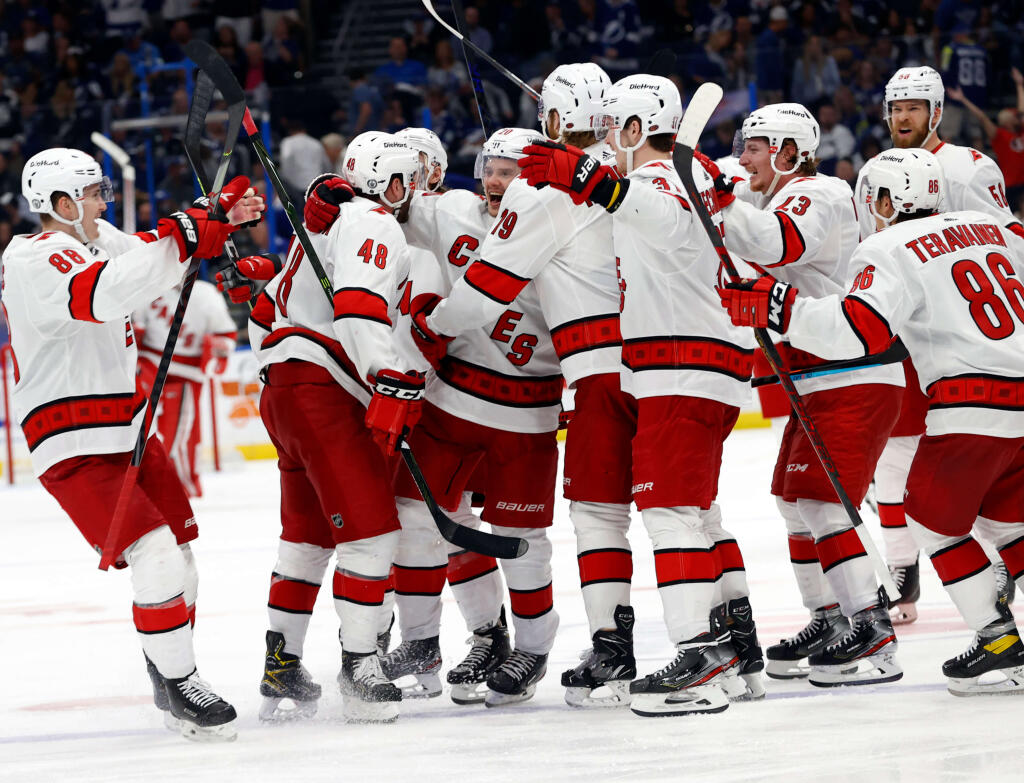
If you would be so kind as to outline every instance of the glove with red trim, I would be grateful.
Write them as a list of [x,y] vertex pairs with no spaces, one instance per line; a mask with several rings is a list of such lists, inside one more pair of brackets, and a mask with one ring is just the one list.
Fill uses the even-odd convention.
[[385,456],[393,456],[403,438],[407,437],[420,418],[425,381],[422,374],[414,371],[402,372],[383,368],[372,379],[374,392],[366,413],[365,422]]
[[230,234],[238,228],[228,221],[227,215],[238,201],[244,197],[250,186],[249,178],[242,176],[235,178],[222,189],[217,207],[209,211],[203,208],[193,207],[183,212],[179,211],[159,220],[157,226],[157,238],[172,236],[179,248],[179,257],[182,262],[191,257],[206,259],[217,258],[223,251],[224,244]]
[[356,195],[349,181],[336,174],[326,173],[318,176],[311,181],[306,191],[303,217],[308,230],[317,233],[326,234],[337,219],[340,211],[340,205],[349,201]]
[[441,301],[441,297],[436,294],[424,293],[413,298],[410,307],[410,313],[412,320],[411,332],[415,343],[423,355],[435,370],[439,370],[442,359],[446,356],[448,346],[455,338],[436,333],[426,325],[426,319]]
[[731,204],[736,198],[733,192],[735,182],[731,181],[727,181],[725,176],[717,164],[711,159],[699,151],[694,151],[694,157],[711,177],[714,182],[716,193],[716,197],[719,207],[723,209]]
[[568,193],[574,203],[580,205],[590,201],[600,205],[610,212],[614,212],[620,206],[628,184],[628,180],[620,180],[614,170],[575,146],[547,141],[540,141],[526,146],[523,151],[525,156],[517,162],[530,186],[548,185]]
[[728,283],[723,287],[717,288],[723,307],[727,310],[734,325],[770,329],[780,334],[785,333],[789,326],[792,307],[799,289],[769,276],[764,276],[757,279],[746,279]]
[[235,348],[236,342],[233,338],[225,335],[218,335],[208,334],[203,337],[200,365],[204,374],[209,375],[219,375],[224,373],[227,367],[228,359]]
[[272,279],[282,268],[282,261],[277,254],[268,253],[260,255],[244,257],[214,274],[218,290],[227,294],[232,303],[241,303],[249,301],[258,291],[251,281],[264,281]]

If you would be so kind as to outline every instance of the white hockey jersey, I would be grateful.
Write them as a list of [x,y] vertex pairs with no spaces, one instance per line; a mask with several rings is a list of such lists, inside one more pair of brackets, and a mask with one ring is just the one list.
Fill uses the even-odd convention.
[[[851,279],[850,258],[858,242],[858,225],[854,212],[851,188],[841,179],[820,175],[793,179],[778,191],[762,210],[738,198],[724,210],[725,240],[728,249],[773,276],[797,287],[803,296],[817,297],[845,293]],[[796,381],[797,390],[802,394],[860,384],[878,384],[905,385],[902,365],[894,364]],[[782,354],[790,369],[804,368],[821,362],[819,357],[794,351],[783,345]]]
[[[652,161],[636,169],[629,175],[630,185],[620,208],[613,214],[613,231],[622,291],[621,329],[623,338],[622,389],[637,397],[684,395],[715,400],[738,407],[751,402],[750,380],[754,340],[752,330],[733,326],[722,309],[716,290],[720,260],[699,220],[690,209],[682,183],[670,161]],[[697,161],[693,161],[693,175],[705,203],[711,207],[713,220],[719,228],[723,222],[714,195],[714,182]]]
[[[549,432],[557,429],[563,384],[558,359],[543,315],[536,285],[529,282],[499,316],[481,327],[464,330],[452,342],[438,372],[428,380],[426,398],[452,415],[490,427],[524,433]],[[409,243],[427,249],[436,260],[443,286],[434,292],[445,298],[479,256],[479,249],[493,223],[482,198],[466,190],[452,190],[442,194],[420,193],[413,196],[407,221],[403,226]],[[414,274],[414,295],[431,289],[424,288]]]
[[[196,279],[183,320],[167,374],[202,383],[206,379],[201,365],[204,338],[209,335],[236,339],[236,328],[223,297],[212,283]],[[174,289],[132,314],[132,319],[139,342],[139,354],[158,365],[167,339],[178,301],[179,291]]]
[[146,402],[136,387],[137,350],[130,318],[132,311],[149,303],[181,280],[188,266],[181,263],[174,239],[124,234],[101,219],[99,239],[87,246],[62,230],[14,237],[3,255],[3,303],[7,316],[15,359],[14,414],[22,426],[31,455],[33,470],[37,477],[58,462],[75,456],[129,452],[134,447]]
[[[963,433],[1001,437],[1024,437],[1024,275],[1024,242],[984,213],[975,211],[942,214],[895,225],[865,239],[852,258],[857,274],[847,298],[858,300],[876,314],[870,321],[878,328],[879,317],[890,335],[899,334],[908,349],[930,403],[926,421],[928,435]],[[787,336],[794,346],[835,360],[863,356],[866,343],[842,305],[842,293],[821,299],[796,299]]]
[[[502,198],[501,211],[479,249],[479,259],[473,262],[426,323],[441,334],[453,335],[496,322],[530,281],[534,283],[566,383],[571,387],[582,377],[603,373],[619,373],[621,362],[621,338],[619,328],[619,296],[613,249],[611,215],[598,206],[583,210],[573,204],[568,195],[553,188],[534,189],[523,179],[513,180]],[[586,152],[609,163],[610,149],[602,143],[587,148]]]
[[327,235],[311,234],[310,239],[332,287],[333,307],[329,304],[320,281],[299,242],[293,236],[284,267],[261,294],[250,318],[250,337],[261,367],[294,358],[323,366],[341,386],[366,406],[372,396],[371,379],[380,369],[411,370],[410,362],[399,355],[392,330],[409,277],[410,257],[403,233],[390,211],[365,198],[357,197],[342,205],[339,216]]

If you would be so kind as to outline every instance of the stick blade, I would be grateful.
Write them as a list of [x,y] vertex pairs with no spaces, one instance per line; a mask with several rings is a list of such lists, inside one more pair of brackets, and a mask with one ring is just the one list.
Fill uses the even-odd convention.
[[184,52],[201,70],[207,73],[228,104],[235,104],[244,103],[245,95],[237,79],[224,59],[210,44],[194,38],[185,45]]
[[719,85],[709,82],[700,85],[692,96],[683,116],[677,136],[677,144],[686,146],[694,150],[707,124],[723,97],[723,90]]

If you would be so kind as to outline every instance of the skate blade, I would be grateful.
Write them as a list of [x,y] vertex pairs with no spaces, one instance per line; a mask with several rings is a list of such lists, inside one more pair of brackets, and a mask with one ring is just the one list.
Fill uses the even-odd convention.
[[450,693],[451,699],[455,704],[462,705],[475,705],[484,703],[486,697],[488,693],[488,689],[485,682],[467,683],[451,684],[451,689]]
[[680,693],[664,694],[633,694],[630,708],[633,713],[642,717],[668,717],[698,714],[712,714],[725,711],[729,706],[729,700],[722,688],[713,684],[688,689]]
[[346,722],[359,724],[394,723],[399,717],[399,702],[367,702],[351,696],[344,696],[343,701],[343,715]]
[[889,610],[890,619],[893,625],[902,625],[912,623],[918,619],[918,615],[915,604],[897,604]]
[[765,673],[769,678],[782,680],[799,679],[807,678],[810,673],[810,668],[807,664],[807,658],[795,661],[791,661],[771,659],[767,659]]
[[202,727],[188,721],[181,719],[181,734],[188,740],[201,743],[231,742],[238,738],[234,720],[217,726]]
[[835,687],[880,684],[896,681],[902,678],[903,670],[896,661],[893,652],[870,656],[860,660],[866,663],[866,667],[857,666],[851,669],[849,664],[812,667],[808,682],[817,687]]
[[440,696],[442,692],[442,686],[440,678],[437,672],[431,672],[412,675],[415,679],[413,683],[406,685],[399,686],[402,692],[403,699],[408,698],[414,699],[421,698],[432,698]]
[[505,694],[489,689],[485,698],[485,706],[489,708],[508,706],[526,701],[533,697],[536,689],[536,684],[527,687],[522,693],[514,694]]
[[[311,718],[316,715],[318,707],[318,700],[304,701],[296,701],[292,699],[283,697],[264,697],[258,713],[260,722],[286,722]],[[292,707],[280,707],[283,702],[290,703]]]
[[763,679],[759,671],[758,673],[741,674],[740,677],[744,685],[745,693],[729,701],[756,701],[763,700],[766,695],[766,691]]
[[[959,697],[969,697],[987,695],[1024,695],[1024,666],[994,670],[978,677],[968,678],[948,678],[947,689],[950,694]],[[988,678],[992,675],[1001,676],[1001,679],[993,680]]]
[[162,711],[164,726],[170,731],[176,733],[181,733],[183,728],[183,721],[177,718],[168,709]]
[[630,705],[631,695],[629,691],[630,679],[604,682],[600,687],[593,689],[585,687],[567,687],[565,694],[565,700],[568,705],[577,708],[616,708]]
[[717,684],[721,687],[729,701],[736,701],[743,700],[747,695],[747,689],[746,685],[735,672],[730,669],[725,671],[720,675],[716,679]]

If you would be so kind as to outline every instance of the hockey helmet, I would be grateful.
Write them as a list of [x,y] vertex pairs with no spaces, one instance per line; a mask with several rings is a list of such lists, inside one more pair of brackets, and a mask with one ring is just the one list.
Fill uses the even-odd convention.
[[[642,146],[650,135],[669,133],[674,136],[677,132],[683,115],[681,99],[676,85],[665,77],[645,74],[638,74],[623,78],[606,90],[602,105],[602,111],[597,120],[597,137],[602,140],[610,131],[614,135],[616,147],[624,151],[627,159],[627,175],[632,169],[632,154]],[[628,120],[635,116],[640,120],[641,136],[635,145],[627,147],[621,142],[621,131]]]
[[[375,131],[361,133],[353,139],[347,148],[343,174],[357,191],[367,196],[378,196],[384,204],[392,208],[400,207],[411,195],[411,191],[418,183],[426,181],[426,173],[420,161],[418,151],[393,134]],[[405,196],[400,201],[392,203],[383,196],[395,176],[399,176],[406,189]]]
[[543,136],[536,130],[509,127],[497,130],[486,141],[476,157],[474,168],[474,179],[483,179],[485,164],[489,158],[501,158],[513,160],[518,160],[524,157],[523,149],[532,143],[543,140]]
[[426,189],[435,190],[440,188],[443,183],[448,166],[448,157],[441,140],[434,131],[426,128],[414,128],[410,127],[396,132],[394,135],[419,152],[426,155],[429,169],[428,173],[432,175],[434,168],[439,167],[442,175],[436,184]]
[[883,118],[891,125],[891,106],[894,101],[905,100],[925,100],[929,107],[929,132],[933,132],[940,122],[935,116],[937,108],[941,109],[944,101],[944,88],[941,76],[936,70],[927,66],[905,67],[898,70],[890,79],[885,88],[883,108]]
[[538,118],[543,132],[547,135],[547,116],[551,110],[556,110],[559,115],[561,133],[593,130],[595,116],[601,113],[604,91],[612,85],[609,76],[595,63],[574,63],[560,65],[551,72],[543,83],[538,108]]
[[[866,173],[864,179],[868,207],[872,215],[887,225],[893,221],[899,213],[913,213],[919,211],[937,211],[945,188],[942,168],[933,153],[920,148],[904,149],[894,148],[878,154],[865,164]],[[887,191],[895,212],[889,217],[882,216],[877,210],[879,194],[882,189]]]
[[741,132],[743,140],[762,137],[767,138],[772,159],[772,167],[776,172],[781,173],[775,166],[775,157],[782,148],[785,140],[790,139],[794,142],[797,152],[797,165],[804,162],[812,161],[820,141],[820,129],[818,123],[813,116],[803,105],[795,103],[779,103],[765,106],[754,111],[743,122]]

